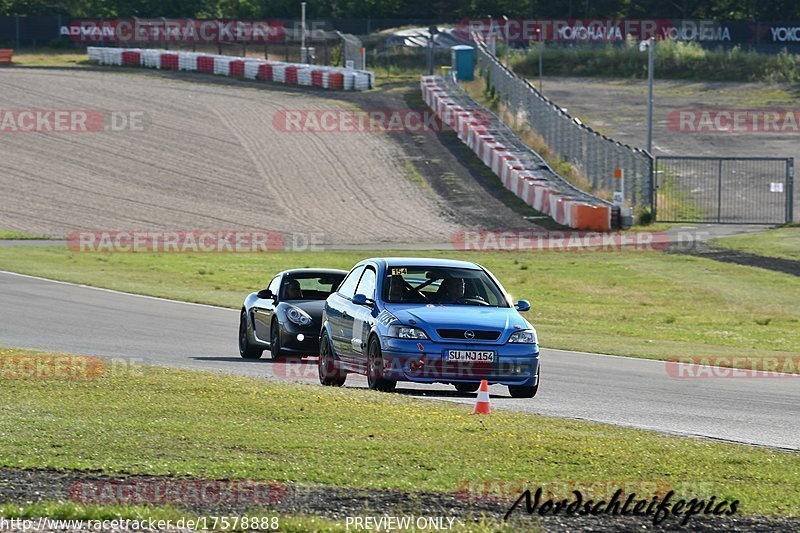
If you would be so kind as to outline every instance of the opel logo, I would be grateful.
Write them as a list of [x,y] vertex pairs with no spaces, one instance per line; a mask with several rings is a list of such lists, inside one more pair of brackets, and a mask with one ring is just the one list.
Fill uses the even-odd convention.
[[465,338],[470,339],[474,339],[475,335],[474,331],[468,330],[464,333]]

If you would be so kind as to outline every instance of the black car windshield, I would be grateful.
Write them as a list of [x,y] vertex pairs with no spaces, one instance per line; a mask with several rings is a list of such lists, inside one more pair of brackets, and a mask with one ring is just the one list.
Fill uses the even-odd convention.
[[410,267],[389,267],[383,283],[383,299],[388,303],[419,303],[510,307],[499,287],[483,270],[451,267]]
[[325,274],[310,272],[286,274],[281,283],[280,301],[293,300],[323,300],[336,290],[344,278],[344,274]]

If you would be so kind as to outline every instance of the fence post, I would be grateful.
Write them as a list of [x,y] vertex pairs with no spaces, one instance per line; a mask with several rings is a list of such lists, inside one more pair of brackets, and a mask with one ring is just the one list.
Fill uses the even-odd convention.
[[718,200],[717,219],[717,223],[721,223],[721,216],[722,182],[722,159],[718,159]]
[[794,167],[794,158],[787,158],[786,189],[786,223],[793,223],[793,189]]
[[650,155],[648,168],[649,174],[649,189],[650,197],[651,219],[652,223],[656,221],[657,197],[657,159],[651,156]]

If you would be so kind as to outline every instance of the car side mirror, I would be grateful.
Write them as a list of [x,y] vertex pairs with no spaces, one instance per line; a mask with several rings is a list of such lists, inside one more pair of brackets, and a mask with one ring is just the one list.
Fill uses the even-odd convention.
[[260,290],[257,294],[257,297],[261,299],[275,299],[275,297],[272,292],[268,289],[262,289],[264,290]]
[[371,307],[374,305],[374,300],[368,298],[363,294],[357,294],[352,297],[352,302],[357,305],[361,305]]
[[515,307],[518,311],[523,312],[529,311],[531,307],[530,302],[526,300],[519,300],[515,305]]

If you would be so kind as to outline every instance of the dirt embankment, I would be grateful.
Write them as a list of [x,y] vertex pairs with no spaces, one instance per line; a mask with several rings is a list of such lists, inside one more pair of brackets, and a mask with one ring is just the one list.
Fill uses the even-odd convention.
[[308,91],[180,73],[73,69],[16,69],[0,71],[0,110],[89,110],[102,112],[107,118],[113,113],[143,113],[143,128],[87,133],[0,133],[0,228],[59,237],[76,230],[138,230],[263,229],[289,234],[311,234],[327,243],[448,243],[459,228],[505,229],[529,225],[518,212],[508,208],[491,185],[481,182],[480,173],[453,154],[446,133],[285,132],[272,121],[284,109],[314,111],[353,109],[357,106],[382,109],[407,108],[406,96],[397,89],[362,95]]

